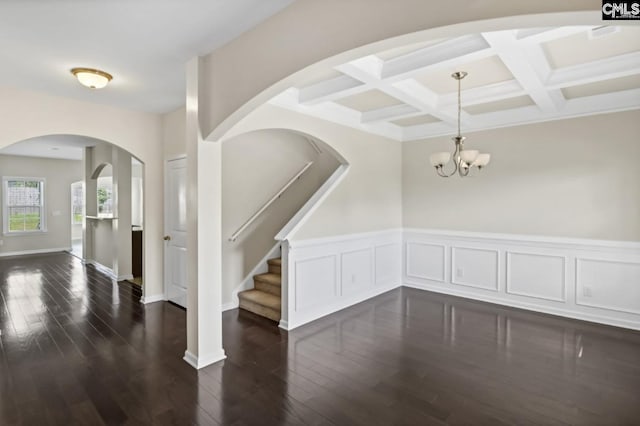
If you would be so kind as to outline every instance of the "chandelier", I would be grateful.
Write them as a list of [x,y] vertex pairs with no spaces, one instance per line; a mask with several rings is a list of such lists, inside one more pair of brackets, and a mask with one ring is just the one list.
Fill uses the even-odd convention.
[[[472,167],[477,167],[479,171],[488,164],[490,160],[490,154],[486,153],[480,153],[476,150],[465,150],[464,145],[465,137],[461,135],[460,127],[461,107],[461,80],[468,75],[465,71],[452,73],[452,76],[458,83],[457,135],[451,139],[455,142],[455,148],[453,153],[445,152],[439,152],[430,155],[430,162],[435,168],[438,175],[442,177],[449,177],[457,173],[462,177],[468,176]],[[449,172],[445,172],[445,168],[449,163],[453,159],[453,169]]]

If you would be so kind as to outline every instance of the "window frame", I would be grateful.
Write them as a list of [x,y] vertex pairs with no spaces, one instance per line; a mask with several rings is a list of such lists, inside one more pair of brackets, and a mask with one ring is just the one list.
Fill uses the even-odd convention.
[[[71,201],[70,205],[71,215],[71,226],[83,225],[86,214],[86,202],[85,198],[86,194],[85,189],[85,182],[83,181],[72,182],[70,186],[71,188]],[[83,202],[81,206],[80,219],[78,222],[75,222],[74,203],[74,198],[73,189],[74,185],[78,185],[81,187],[82,197]]]
[[[46,195],[46,179],[41,177],[8,176],[2,176],[2,217],[3,235],[8,236],[30,235],[46,233],[47,231]],[[34,230],[10,231],[9,228],[9,217],[8,194],[8,181],[36,181],[40,183],[40,229]]]

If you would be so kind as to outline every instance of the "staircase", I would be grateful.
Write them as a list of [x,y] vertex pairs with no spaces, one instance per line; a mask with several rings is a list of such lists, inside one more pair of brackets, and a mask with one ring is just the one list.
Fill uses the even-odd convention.
[[270,319],[279,322],[281,318],[281,258],[268,260],[268,272],[254,276],[254,289],[243,291],[238,293],[240,308]]

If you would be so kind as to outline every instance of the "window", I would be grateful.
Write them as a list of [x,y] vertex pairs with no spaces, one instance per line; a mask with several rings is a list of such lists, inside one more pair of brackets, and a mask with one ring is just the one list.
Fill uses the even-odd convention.
[[3,180],[3,230],[5,234],[15,233],[46,232],[46,216],[44,206],[44,193],[45,181],[41,178],[35,178],[5,177]]
[[100,176],[97,180],[97,190],[98,212],[98,217],[113,217],[113,184],[111,176],[105,177]]
[[71,221],[72,225],[80,225],[83,223],[84,213],[84,182],[76,182],[71,185],[71,210],[72,214]]

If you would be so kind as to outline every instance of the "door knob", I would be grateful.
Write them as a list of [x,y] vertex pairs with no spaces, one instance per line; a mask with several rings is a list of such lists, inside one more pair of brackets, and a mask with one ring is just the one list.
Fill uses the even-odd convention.
[[171,240],[171,236],[167,235],[162,238],[166,241],[170,241]]

